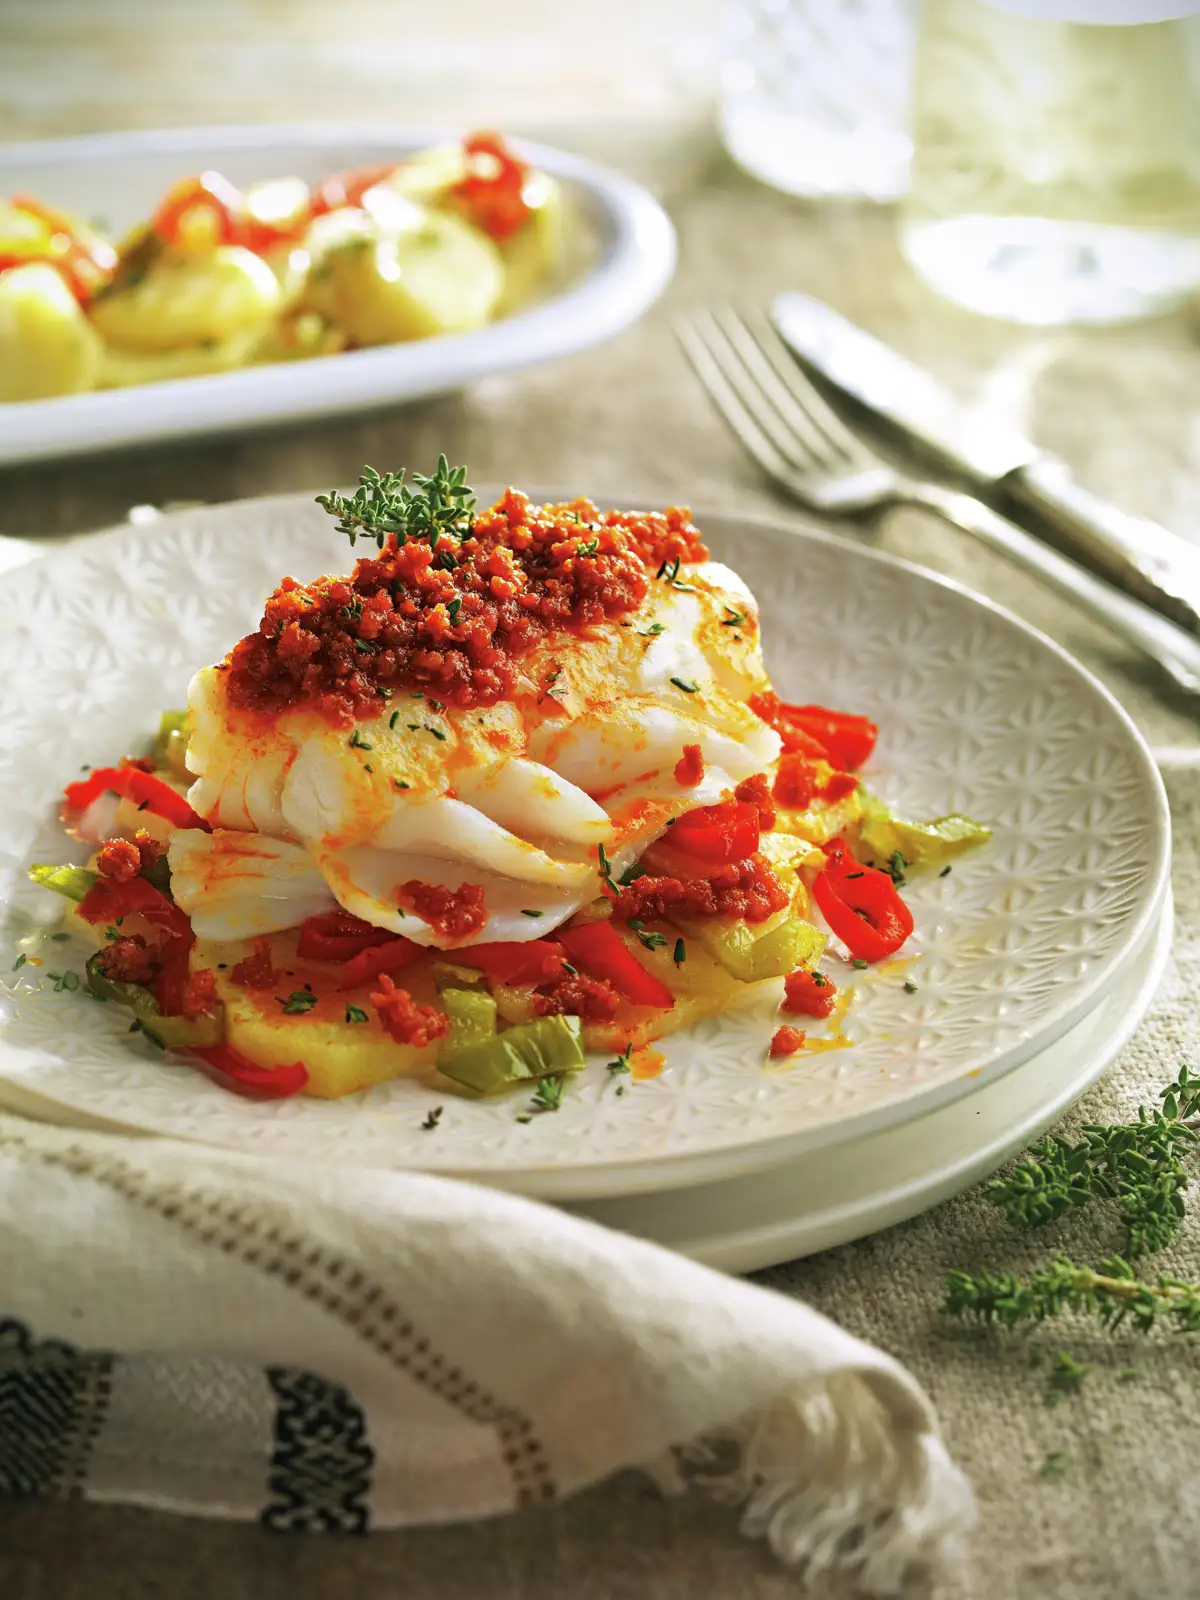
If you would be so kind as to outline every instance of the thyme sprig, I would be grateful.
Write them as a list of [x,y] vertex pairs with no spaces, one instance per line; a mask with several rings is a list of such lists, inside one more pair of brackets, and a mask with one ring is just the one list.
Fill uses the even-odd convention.
[[1177,1332],[1200,1333],[1200,1285],[1164,1275],[1152,1280],[1141,1280],[1122,1257],[1104,1259],[1097,1270],[1058,1256],[1049,1267],[1022,1278],[1012,1274],[950,1272],[945,1279],[946,1298],[943,1307],[946,1314],[1011,1327],[1027,1323],[1040,1323],[1067,1310],[1094,1316],[1109,1330],[1128,1322],[1143,1334],[1165,1321]]
[[466,466],[451,467],[443,453],[432,477],[413,471],[410,484],[406,483],[407,470],[383,474],[366,465],[360,476],[358,489],[349,498],[334,491],[316,497],[318,505],[338,518],[337,529],[347,534],[353,547],[360,533],[373,540],[381,550],[391,535],[401,547],[410,539],[427,541],[436,552],[441,537],[464,539],[470,534],[476,499],[466,482]]
[[1114,1201],[1127,1232],[1124,1254],[1131,1258],[1161,1250],[1174,1241],[1184,1212],[1189,1179],[1180,1156],[1198,1140],[1195,1120],[1200,1114],[1200,1079],[1184,1065],[1175,1080],[1161,1091],[1162,1108],[1139,1106],[1136,1122],[1113,1125],[1085,1125],[1077,1143],[1053,1135],[1037,1142],[1009,1174],[988,1184],[985,1193],[1017,1227],[1035,1228],[1099,1199]]

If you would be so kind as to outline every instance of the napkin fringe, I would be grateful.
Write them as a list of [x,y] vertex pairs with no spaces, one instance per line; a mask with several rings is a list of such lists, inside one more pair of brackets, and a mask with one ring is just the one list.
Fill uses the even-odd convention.
[[853,1574],[862,1592],[878,1595],[896,1594],[912,1569],[944,1564],[961,1556],[963,1538],[977,1519],[972,1491],[924,1417],[913,1408],[910,1417],[898,1416],[896,1403],[885,1404],[871,1377],[843,1370],[786,1396],[745,1424],[681,1452],[676,1469],[683,1481],[743,1510],[741,1528],[748,1537],[763,1537],[776,1555],[810,1582],[834,1570]]

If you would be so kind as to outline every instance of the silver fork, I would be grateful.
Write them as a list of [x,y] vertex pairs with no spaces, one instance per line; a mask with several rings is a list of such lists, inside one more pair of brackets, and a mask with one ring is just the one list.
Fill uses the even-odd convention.
[[747,318],[724,308],[680,318],[675,329],[684,350],[724,420],[770,479],[791,498],[812,511],[850,518],[901,504],[926,508],[988,545],[1066,596],[1156,662],[1182,690],[1200,695],[1200,641],[1053,550],[971,495],[934,481],[909,477],[886,462],[845,426],[792,357],[765,317]]

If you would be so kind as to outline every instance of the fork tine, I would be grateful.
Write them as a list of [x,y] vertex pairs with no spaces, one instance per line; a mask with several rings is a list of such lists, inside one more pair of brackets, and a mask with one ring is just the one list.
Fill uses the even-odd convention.
[[813,465],[830,474],[846,470],[850,458],[839,441],[831,441],[810,413],[807,405],[767,358],[758,334],[743,317],[729,305],[712,312],[714,322],[744,367],[755,390],[776,414],[806,465]]
[[724,421],[768,477],[789,488],[790,464],[765,432],[728,379],[721,363],[710,348],[698,320],[681,316],[675,320],[674,330],[681,346]]
[[803,473],[828,472],[830,468],[830,452],[820,435],[810,428],[802,435],[782,417],[757,375],[750,370],[724,329],[710,311],[692,313],[691,324],[723,378],[761,434],[766,436],[787,467],[797,468]]
[[831,407],[797,362],[765,315],[739,316],[731,307],[724,310],[722,321],[732,339],[736,338],[744,360],[751,365],[765,387],[769,384],[776,403],[795,427],[795,411],[801,412],[809,424],[818,429],[831,449],[856,468],[868,468],[880,464],[869,448],[855,435]]

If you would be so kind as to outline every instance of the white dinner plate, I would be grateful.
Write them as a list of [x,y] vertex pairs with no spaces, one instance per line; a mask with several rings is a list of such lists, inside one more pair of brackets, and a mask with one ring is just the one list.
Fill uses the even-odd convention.
[[[608,339],[641,316],[665,288],[675,265],[675,235],[669,219],[650,194],[630,180],[580,157],[528,142],[513,141],[525,158],[563,182],[574,222],[569,266],[549,298],[477,331],[289,363],[29,402],[0,403],[0,465],[354,411],[440,392],[492,375],[563,356]],[[341,127],[276,126],[138,131],[0,147],[0,195],[30,190],[49,203],[85,218],[100,217],[117,233],[147,215],[172,181],[214,167],[239,185],[294,173],[313,183],[336,171],[397,160],[446,138],[382,124]]]
[[578,1204],[568,1208],[605,1226],[642,1237],[721,1270],[744,1273],[830,1249],[903,1222],[959,1194],[990,1175],[1054,1124],[1115,1060],[1151,1004],[1170,955],[1174,908],[1169,894],[1151,938],[1141,954],[1127,963],[1100,1004],[1058,1041],[980,1091],[921,1118],[884,1129],[863,1139],[808,1152],[800,1159],[718,1183]]
[[[882,729],[866,781],[902,813],[923,818],[961,810],[991,824],[995,838],[944,876],[913,877],[907,893],[917,921],[906,964],[860,974],[834,961],[837,982],[856,988],[840,1048],[767,1065],[766,1044],[779,1020],[774,993],[665,1040],[666,1072],[621,1094],[599,1060],[571,1086],[560,1111],[520,1124],[521,1098],[471,1102],[450,1097],[435,1133],[421,1128],[433,1092],[415,1081],[394,1082],[342,1101],[250,1102],[227,1093],[187,1065],[150,1055],[115,1010],[55,989],[36,967],[15,974],[4,1010],[0,1076],[46,1097],[132,1127],[305,1159],[450,1172],[556,1199],[584,1199],[717,1181],[910,1120],[979,1091],[1054,1042],[1099,1004],[1125,966],[1146,948],[1166,899],[1170,828],[1161,780],[1135,728],[1107,692],[1064,652],[1005,612],[930,573],[807,526],[727,514],[697,514],[716,556],[738,569],[760,597],[767,661],[782,696],[866,712]],[[262,600],[284,571],[303,579],[348,564],[345,541],[310,499],[292,496],[176,513],[144,528],[116,530],[16,571],[0,593],[0,895],[9,937],[57,914],[50,897],[23,882],[23,864],[69,853],[55,822],[55,799],[82,763],[109,761],[147,736],[162,706],[180,704],[193,669],[216,659],[259,618]],[[69,947],[45,947],[66,964]]]

